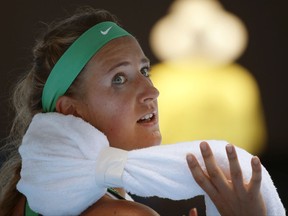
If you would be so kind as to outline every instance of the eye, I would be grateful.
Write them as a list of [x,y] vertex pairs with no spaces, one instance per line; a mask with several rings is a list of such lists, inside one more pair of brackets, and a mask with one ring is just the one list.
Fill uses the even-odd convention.
[[141,69],[141,73],[146,77],[150,77],[150,67],[144,67]]
[[121,85],[119,84],[124,84],[127,80],[127,78],[122,74],[117,74],[113,77],[112,82],[112,84]]

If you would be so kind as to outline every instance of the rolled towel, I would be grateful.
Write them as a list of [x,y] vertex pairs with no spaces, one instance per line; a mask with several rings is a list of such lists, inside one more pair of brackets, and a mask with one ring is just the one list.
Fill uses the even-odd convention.
[[[200,195],[205,195],[206,215],[219,215],[219,213],[207,194],[198,185],[193,178],[186,161],[186,153],[193,153],[199,161],[203,169],[206,169],[199,148],[200,141],[198,141],[156,146],[142,149],[127,151],[110,147],[106,136],[91,125],[81,119],[70,115],[66,116],[58,113],[35,114],[19,149],[22,159],[21,178],[17,185],[18,190],[27,197],[30,207],[35,211],[44,215],[78,215],[103,196],[107,187],[123,187],[130,193],[145,197],[155,196],[177,200],[188,199]],[[263,166],[261,190],[269,215],[285,215],[285,210],[270,176]],[[227,142],[208,140],[217,162],[229,179],[229,166],[225,149]],[[236,149],[245,180],[249,181],[252,173],[250,162],[252,155],[240,148]]]

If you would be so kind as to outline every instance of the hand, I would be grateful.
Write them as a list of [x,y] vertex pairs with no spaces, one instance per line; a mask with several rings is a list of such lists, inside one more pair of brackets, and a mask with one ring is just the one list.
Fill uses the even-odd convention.
[[229,216],[233,215],[246,216],[255,216],[257,215],[262,216],[266,215],[266,209],[260,190],[262,176],[261,169],[261,164],[259,158],[255,156],[251,159],[252,175],[249,183],[245,183],[243,180],[242,171],[240,167],[235,148],[233,145],[229,144],[226,147],[226,152],[228,157],[230,168],[231,180],[227,179],[222,171],[218,166],[216,162],[211,149],[207,142],[201,142],[200,147],[207,171],[207,173],[204,172],[200,166],[195,156],[192,154],[187,154],[187,162],[195,180],[199,185],[209,196],[222,216]]

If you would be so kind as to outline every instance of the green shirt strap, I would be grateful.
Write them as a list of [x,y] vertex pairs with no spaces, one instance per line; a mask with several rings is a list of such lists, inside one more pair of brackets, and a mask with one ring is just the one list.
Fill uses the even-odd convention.
[[25,216],[38,216],[38,213],[35,213],[30,207],[26,199],[25,212]]

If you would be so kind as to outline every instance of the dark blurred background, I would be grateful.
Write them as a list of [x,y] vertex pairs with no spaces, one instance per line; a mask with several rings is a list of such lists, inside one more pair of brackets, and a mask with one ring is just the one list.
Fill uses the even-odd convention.
[[[287,0],[276,0],[272,1],[262,0],[221,0],[220,2],[224,8],[239,17],[245,24],[249,34],[248,46],[244,53],[237,61],[251,72],[257,81],[260,89],[268,132],[268,140],[267,147],[260,157],[264,165],[270,173],[285,206],[288,207],[287,191],[288,171],[286,167],[288,155],[288,142],[285,136],[288,132],[288,108],[287,95],[288,91],[287,78],[287,49],[288,27]],[[48,23],[57,18],[61,18],[73,13],[76,7],[88,5],[98,8],[104,8],[117,15],[124,27],[138,38],[146,55],[150,58],[152,64],[158,63],[158,59],[153,54],[149,46],[149,36],[151,28],[157,20],[166,15],[173,0],[158,0],[154,1],[134,0],[123,0],[119,1],[111,0],[57,0],[41,1],[37,0],[21,1],[10,0],[1,3],[0,16],[0,45],[1,49],[0,56],[0,127],[0,134],[1,144],[8,133],[13,115],[9,107],[9,101],[10,89],[15,81],[29,66],[31,59],[31,47],[33,46],[35,37],[42,26],[41,22]]]

